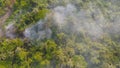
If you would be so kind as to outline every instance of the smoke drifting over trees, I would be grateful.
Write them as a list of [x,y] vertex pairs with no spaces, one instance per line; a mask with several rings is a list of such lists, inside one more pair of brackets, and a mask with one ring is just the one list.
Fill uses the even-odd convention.
[[[0,20],[4,20],[4,22],[2,22],[2,26],[0,26],[0,68],[54,68],[120,68],[120,18],[120,4],[119,6],[120,1],[118,0],[4,0],[6,1],[2,0],[0,2]],[[9,12],[6,11],[7,8],[10,9],[10,15],[6,18],[4,18],[4,15]],[[11,7],[9,8],[6,6],[11,5]]]
[[[114,13],[116,12],[112,12],[113,11],[115,10],[113,9],[106,10],[110,12],[111,10],[111,12],[112,13],[108,16],[112,17],[109,19],[109,18],[104,15],[104,13],[106,14],[109,12],[104,12],[103,14],[102,8],[101,8],[93,3],[90,2],[88,5],[88,8],[86,9],[83,8],[79,9],[77,8],[79,7],[74,5],[76,4],[72,4],[69,0],[69,3],[64,6],[63,5],[54,7],[55,8],[51,8],[52,10],[52,12],[48,14],[52,16],[46,16],[45,20],[50,18],[47,17],[52,17],[49,19],[53,22],[51,23],[54,24],[58,26],[58,29],[59,27],[61,31],[66,32],[72,34],[81,33],[79,32],[83,31],[90,36],[90,37],[95,39],[96,37],[96,39],[101,37],[102,35],[106,34],[106,33],[115,35],[116,34],[120,34],[120,28],[119,30],[120,24],[119,26],[120,22],[119,19],[119,15],[116,15],[115,17],[113,13]],[[115,19],[111,19],[113,17],[114,16],[114,18]],[[38,24],[38,26],[42,26],[40,25]],[[31,34],[35,33],[33,32],[34,33],[29,33]],[[45,21],[42,22],[45,23]],[[107,6],[109,7],[111,6]],[[112,9],[112,5],[111,7]],[[39,30],[39,27],[38,28]]]

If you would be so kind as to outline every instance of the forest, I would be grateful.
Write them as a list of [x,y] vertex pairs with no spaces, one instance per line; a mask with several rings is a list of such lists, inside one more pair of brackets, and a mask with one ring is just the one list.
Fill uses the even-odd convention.
[[0,68],[120,68],[120,0],[0,0]]

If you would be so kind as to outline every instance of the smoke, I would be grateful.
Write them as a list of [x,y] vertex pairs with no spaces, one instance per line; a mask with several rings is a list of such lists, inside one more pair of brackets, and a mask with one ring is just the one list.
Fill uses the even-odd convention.
[[[120,14],[117,15],[116,13],[115,15],[113,14],[119,11],[114,9],[116,8],[109,7],[112,9],[109,9],[109,10],[105,8],[105,11],[101,8],[97,6],[92,3],[89,4],[87,9],[82,8],[80,9],[77,8],[79,7],[74,4],[69,3],[69,4],[62,6],[57,6],[51,10],[53,10],[53,11],[50,17],[52,17],[51,20],[52,20],[52,24],[56,24],[61,31],[68,34],[79,34],[81,32],[86,32],[84,33],[88,35],[87,36],[91,38],[91,40],[95,40],[100,38],[105,35],[103,34],[108,34],[113,36],[116,35],[120,35]],[[86,53],[85,52],[84,58],[85,56],[85,59],[88,63],[88,67],[92,68],[96,68],[97,66],[98,65],[94,66],[96,65],[89,59],[92,58],[94,60],[99,58],[99,53],[94,54],[94,56],[90,57],[90,55]],[[86,52],[88,51],[92,52],[91,50],[95,51],[94,52],[98,51],[94,48],[93,48],[90,50],[86,48],[83,48],[87,50]],[[87,47],[89,47],[88,45]],[[108,12],[109,11],[111,12]],[[95,57],[97,58],[94,58]]]
[[[72,4],[67,4],[69,5],[64,6],[66,7],[60,6],[55,7],[53,11],[54,11],[54,15],[52,16],[54,21],[54,24],[57,24],[60,28],[60,29],[65,31],[69,33],[78,33],[82,30],[83,30],[89,34],[91,36],[95,38],[96,38],[100,37],[103,33],[103,25],[104,27],[103,22],[105,21],[103,17],[104,16],[99,17],[95,17],[96,19],[95,21],[92,17],[93,12],[89,12],[85,10],[81,9],[79,12],[76,7],[77,6],[75,6]],[[98,15],[99,14],[102,12],[98,11],[100,12],[95,12],[97,11],[96,9],[94,14]],[[97,19],[98,18],[100,19]]]
[[41,21],[39,21],[39,22],[31,27],[26,29],[24,32],[24,36],[32,40],[41,40],[47,38],[48,40],[51,36],[52,32],[50,28],[46,28],[45,25],[45,23]]
[[0,28],[0,38],[7,37],[8,38],[12,38],[10,39],[18,37],[17,36],[15,24],[15,22],[14,24],[13,22],[5,26],[5,29],[2,25]]
[[[52,34],[52,32],[50,28],[49,27],[46,31],[46,29],[43,25],[46,23],[44,22],[51,22],[51,24],[54,24],[58,26],[59,30],[60,30],[65,33],[72,34],[76,34],[81,32],[81,31],[86,33],[90,38],[91,36],[91,39],[97,39],[101,37],[103,35],[107,33],[110,34],[114,35],[115,34],[120,34],[120,28],[119,30],[120,25],[120,21],[119,19],[120,15],[117,15],[117,16],[112,13],[114,13],[118,11],[119,10],[113,10],[116,9],[109,6],[108,9],[104,8],[108,11],[104,12],[106,11],[103,12],[103,9],[102,9],[98,6],[95,4],[91,2],[86,6],[89,8],[85,9],[84,8],[78,9],[79,8],[78,4],[76,7],[76,3],[78,2],[79,4],[81,1],[75,1],[75,2],[67,0],[68,1],[60,1],[59,4],[63,3],[67,5],[57,5],[53,8],[51,8],[52,12],[46,16],[45,20],[41,21],[40,21],[35,25],[34,25],[31,27],[26,29],[24,33],[25,37],[31,38],[32,39],[36,39],[40,38],[38,39],[50,38]],[[110,18],[109,20],[107,17],[108,15]],[[50,19],[49,21],[45,21],[49,19]],[[49,33],[46,33],[47,32]]]
[[[83,32],[88,35],[87,36],[91,38],[91,40],[95,40],[100,38],[105,34],[109,34],[114,36],[115,35],[120,35],[120,14],[116,12],[120,11],[119,7],[118,9],[114,8],[116,6],[108,6],[108,8],[100,8],[100,6],[98,6],[93,2],[89,2],[87,6],[86,4],[87,9],[85,8],[81,8],[81,6],[79,4],[87,0],[58,0],[56,4],[55,3],[54,8],[51,8],[52,12],[47,15],[46,16],[44,20],[41,20],[36,23],[36,24],[29,26],[31,27],[26,28],[24,32],[23,33],[26,39],[27,38],[28,38],[32,40],[37,40],[50,39],[52,35],[53,31],[49,26],[48,23],[51,24],[53,24],[58,27],[55,29],[59,29],[62,32],[68,34],[66,35],[71,35],[81,34],[79,33]],[[6,37],[13,38],[17,37],[16,33],[16,29],[14,25],[14,23],[10,23],[5,29],[5,33]],[[92,66],[89,68],[91,68],[95,65],[91,63],[90,58],[92,57],[89,57],[90,55],[86,53],[85,59],[86,58],[87,58],[86,61],[87,61],[89,66]],[[4,35],[3,34],[2,30],[0,28],[0,36]],[[90,50],[89,50],[86,48],[85,48],[87,51],[95,50],[95,48],[93,48]],[[99,58],[98,55],[100,54],[96,53],[95,54],[97,55],[93,55],[98,58]],[[97,58],[92,58],[95,59]],[[113,0],[112,1],[113,3]]]
[[[106,33],[110,34],[113,33],[113,35],[116,34],[120,34],[120,21],[119,19],[120,15],[115,16],[113,20],[115,21],[111,21],[111,19],[108,19],[104,14],[102,10],[103,9],[101,9],[90,3],[90,5],[88,9],[82,9],[78,10],[77,8],[78,7],[73,4],[68,4],[65,6],[58,6],[53,9],[54,14],[50,17],[53,17],[54,23],[55,24],[57,24],[60,28],[60,29],[69,33],[78,33],[82,31],[86,32],[90,37],[94,39],[95,37],[95,39],[99,38]],[[112,13],[108,15],[110,16],[111,17],[112,17]]]
[[120,35],[120,18],[119,20],[120,16],[118,17],[115,17],[115,18],[113,22],[109,28],[110,29],[108,29],[110,34],[115,35]]
[[11,23],[7,25],[5,29],[5,36],[9,38],[16,38],[17,37],[16,32],[16,28],[14,24],[15,23]]
[[4,36],[4,33],[2,29],[0,27],[0,38]]

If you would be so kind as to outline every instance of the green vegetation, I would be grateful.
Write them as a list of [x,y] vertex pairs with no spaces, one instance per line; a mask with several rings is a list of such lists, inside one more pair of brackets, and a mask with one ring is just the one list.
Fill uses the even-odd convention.
[[[108,15],[112,13],[112,10],[111,12],[107,11],[114,8],[110,8],[111,3],[106,0],[107,1],[101,0],[65,0],[63,3],[62,1],[59,3],[60,0],[0,0],[0,18],[1,18],[6,14],[8,9],[12,9],[12,12],[9,18],[4,22],[4,26],[0,26],[0,29],[4,27],[3,31],[6,32],[8,31],[4,31],[6,26],[12,22],[14,22],[15,27],[16,37],[14,38],[9,38],[5,36],[1,37],[0,38],[0,68],[120,68],[120,33],[114,34],[107,33],[102,35],[99,39],[91,39],[91,36],[88,35],[85,30],[82,30],[77,34],[67,32],[67,30],[60,30],[57,26],[56,24],[52,24],[50,20],[45,21],[44,26],[45,29],[49,28],[52,30],[52,34],[51,38],[46,38],[41,40],[35,39],[34,40],[24,37],[23,34],[25,30],[33,25],[37,24],[38,21],[46,19],[47,15],[52,12],[51,9],[58,5],[62,5],[65,6],[68,2],[75,4],[78,8],[79,11],[82,7],[82,9],[86,9],[86,11],[92,11],[92,9],[90,10],[87,9],[91,3],[96,4],[99,6],[104,16],[108,19],[113,19],[114,17],[115,16],[111,17]],[[116,11],[119,10],[119,3],[111,7],[117,7]],[[114,15],[119,16],[119,12],[116,13],[118,14],[113,13]],[[112,23],[107,23],[109,28],[111,24]],[[65,29],[71,30],[69,28],[65,27]],[[117,1],[117,0],[115,1],[120,2],[119,0]],[[52,17],[49,18],[52,19]]]

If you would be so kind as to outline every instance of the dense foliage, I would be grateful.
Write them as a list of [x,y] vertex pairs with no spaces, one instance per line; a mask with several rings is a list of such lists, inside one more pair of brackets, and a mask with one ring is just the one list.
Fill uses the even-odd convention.
[[[58,25],[51,23],[52,16],[51,15],[49,20],[48,16],[49,18],[49,13],[52,13],[52,9],[56,6],[62,5],[64,6],[69,3],[75,4],[76,5],[78,10],[83,9],[87,10],[89,8],[89,4],[93,3],[94,4],[95,4],[100,8],[102,12],[101,12],[107,20],[112,19],[116,16],[120,16],[120,12],[118,12],[114,13],[114,12],[115,11],[120,11],[119,7],[120,7],[119,2],[120,4],[120,0],[115,0],[115,2],[109,2],[109,0],[60,0],[10,0],[0,0],[0,18],[2,19],[7,12],[10,12],[7,10],[11,9],[12,13],[10,13],[10,15],[4,23],[3,26],[0,26],[0,30],[0,34],[7,32],[6,27],[9,24],[14,23],[15,28],[12,29],[14,29],[13,33],[17,37],[8,37],[4,35],[5,36],[0,37],[0,68],[120,68],[120,33],[118,32],[115,34],[109,33],[109,32],[104,34],[98,39],[94,39],[89,36],[85,30],[81,30],[81,32],[75,33],[70,33],[73,31],[68,31],[73,27],[65,27],[65,30],[60,30],[59,25]],[[44,29],[50,28],[52,30],[52,34],[51,38],[45,38],[40,40],[38,39],[30,39],[25,37],[24,34],[25,29],[26,29],[37,23],[35,22],[41,21],[45,20],[44,26],[43,24]],[[114,16],[110,16],[111,12],[107,10],[112,9],[114,10],[113,12]],[[107,23],[109,28],[110,24],[112,23]],[[94,18],[94,15],[91,16]],[[93,11],[92,9],[89,11]],[[1,32],[2,29],[3,32]],[[118,25],[120,24],[119,22]]]

